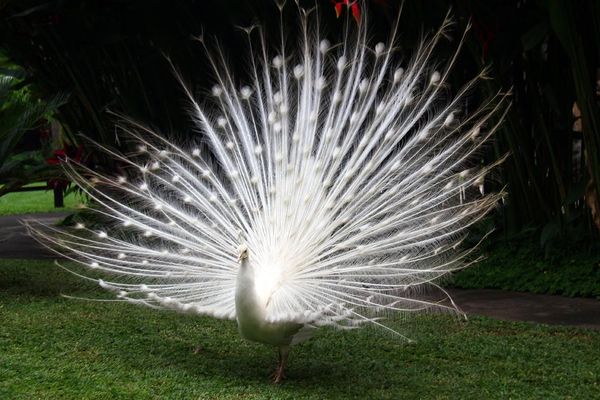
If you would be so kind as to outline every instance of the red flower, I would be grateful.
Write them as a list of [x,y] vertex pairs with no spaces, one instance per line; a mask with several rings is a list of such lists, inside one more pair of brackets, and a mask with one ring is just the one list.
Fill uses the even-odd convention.
[[357,0],[332,0],[336,12],[336,16],[339,18],[342,12],[342,9],[344,5],[348,7],[351,11],[354,18],[357,24],[360,23],[361,14],[361,10]]
[[65,149],[60,149],[62,150],[54,150],[53,152],[53,156],[47,159],[46,162],[50,165],[57,165],[61,163],[65,158],[66,157],[66,153]]
[[[65,148],[56,150],[53,151],[53,156],[45,160],[48,165],[58,165],[65,161],[68,157],[77,163],[80,163],[83,155],[83,145],[80,144],[77,148],[70,146],[66,146]],[[69,181],[63,179],[58,178],[54,179],[47,180],[47,187],[54,189],[59,189],[64,191],[69,185]]]
[[[69,146],[62,149],[56,150],[53,151],[53,156],[47,159],[46,163],[50,165],[57,165],[65,161],[66,158],[69,157],[69,154],[73,154],[73,148]],[[74,155],[70,156],[71,159],[78,163],[80,162],[83,154],[83,146],[79,145],[75,150]]]

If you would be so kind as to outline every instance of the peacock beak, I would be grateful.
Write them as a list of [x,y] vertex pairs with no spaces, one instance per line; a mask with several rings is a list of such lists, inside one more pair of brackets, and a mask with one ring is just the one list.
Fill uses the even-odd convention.
[[238,251],[239,255],[237,261],[239,263],[241,263],[244,259],[248,258],[248,249],[246,245],[244,244],[243,244],[239,246]]
[[248,257],[248,254],[246,250],[245,252],[241,253],[238,257],[237,262],[240,263],[245,259],[249,258]]

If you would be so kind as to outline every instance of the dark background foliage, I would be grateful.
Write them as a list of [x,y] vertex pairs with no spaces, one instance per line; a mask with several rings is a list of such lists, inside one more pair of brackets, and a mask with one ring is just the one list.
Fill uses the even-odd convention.
[[[549,251],[571,247],[590,250],[598,239],[600,224],[599,188],[600,180],[600,117],[596,84],[600,57],[600,3],[593,1],[530,0],[512,1],[493,0],[481,1],[468,0],[434,1],[406,0],[403,4],[399,57],[407,57],[422,35],[438,27],[450,6],[457,25],[452,38],[440,50],[439,59],[443,60],[456,46],[458,38],[469,22],[473,25],[466,38],[466,47],[453,74],[452,83],[456,87],[485,66],[490,66],[490,76],[475,97],[483,98],[500,90],[512,90],[513,105],[502,128],[485,157],[491,160],[510,151],[511,157],[486,184],[490,188],[508,185],[509,197],[481,230],[496,226],[496,240],[516,240],[526,233]],[[47,0],[3,0],[0,4],[0,49],[26,70],[28,79],[40,97],[48,98],[57,93],[69,93],[69,102],[61,107],[55,116],[70,135],[83,134],[105,145],[126,149],[127,145],[115,134],[115,117],[106,111],[118,112],[152,125],[167,135],[185,140],[197,139],[199,133],[192,131],[183,95],[167,60],[168,56],[200,98],[210,90],[212,78],[197,36],[217,37],[240,81],[244,79],[246,46],[244,37],[236,26],[248,26],[255,21],[266,21],[266,29],[279,29],[279,15],[273,1],[205,0],[166,1],[102,0],[91,1]],[[387,37],[401,3],[393,0],[365,0],[361,7],[367,12],[374,42]],[[334,37],[346,18],[336,19],[331,0],[315,0],[320,4],[324,30]],[[112,163],[90,147],[86,148],[97,167],[114,168]],[[293,41],[295,26],[291,14],[283,27]],[[572,114],[575,101],[580,114]]]

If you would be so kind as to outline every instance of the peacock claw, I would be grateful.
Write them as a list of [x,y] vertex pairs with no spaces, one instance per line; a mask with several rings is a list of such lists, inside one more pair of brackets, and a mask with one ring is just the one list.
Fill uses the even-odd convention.
[[283,368],[279,366],[272,375],[273,382],[274,384],[278,384],[282,382],[286,377],[285,373]]

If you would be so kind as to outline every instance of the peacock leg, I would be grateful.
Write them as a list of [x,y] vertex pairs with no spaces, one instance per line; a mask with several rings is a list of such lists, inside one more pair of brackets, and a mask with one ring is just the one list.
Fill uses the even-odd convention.
[[278,349],[278,365],[273,375],[273,383],[277,384],[281,382],[285,377],[284,370],[287,360],[289,352],[289,346],[280,346]]

